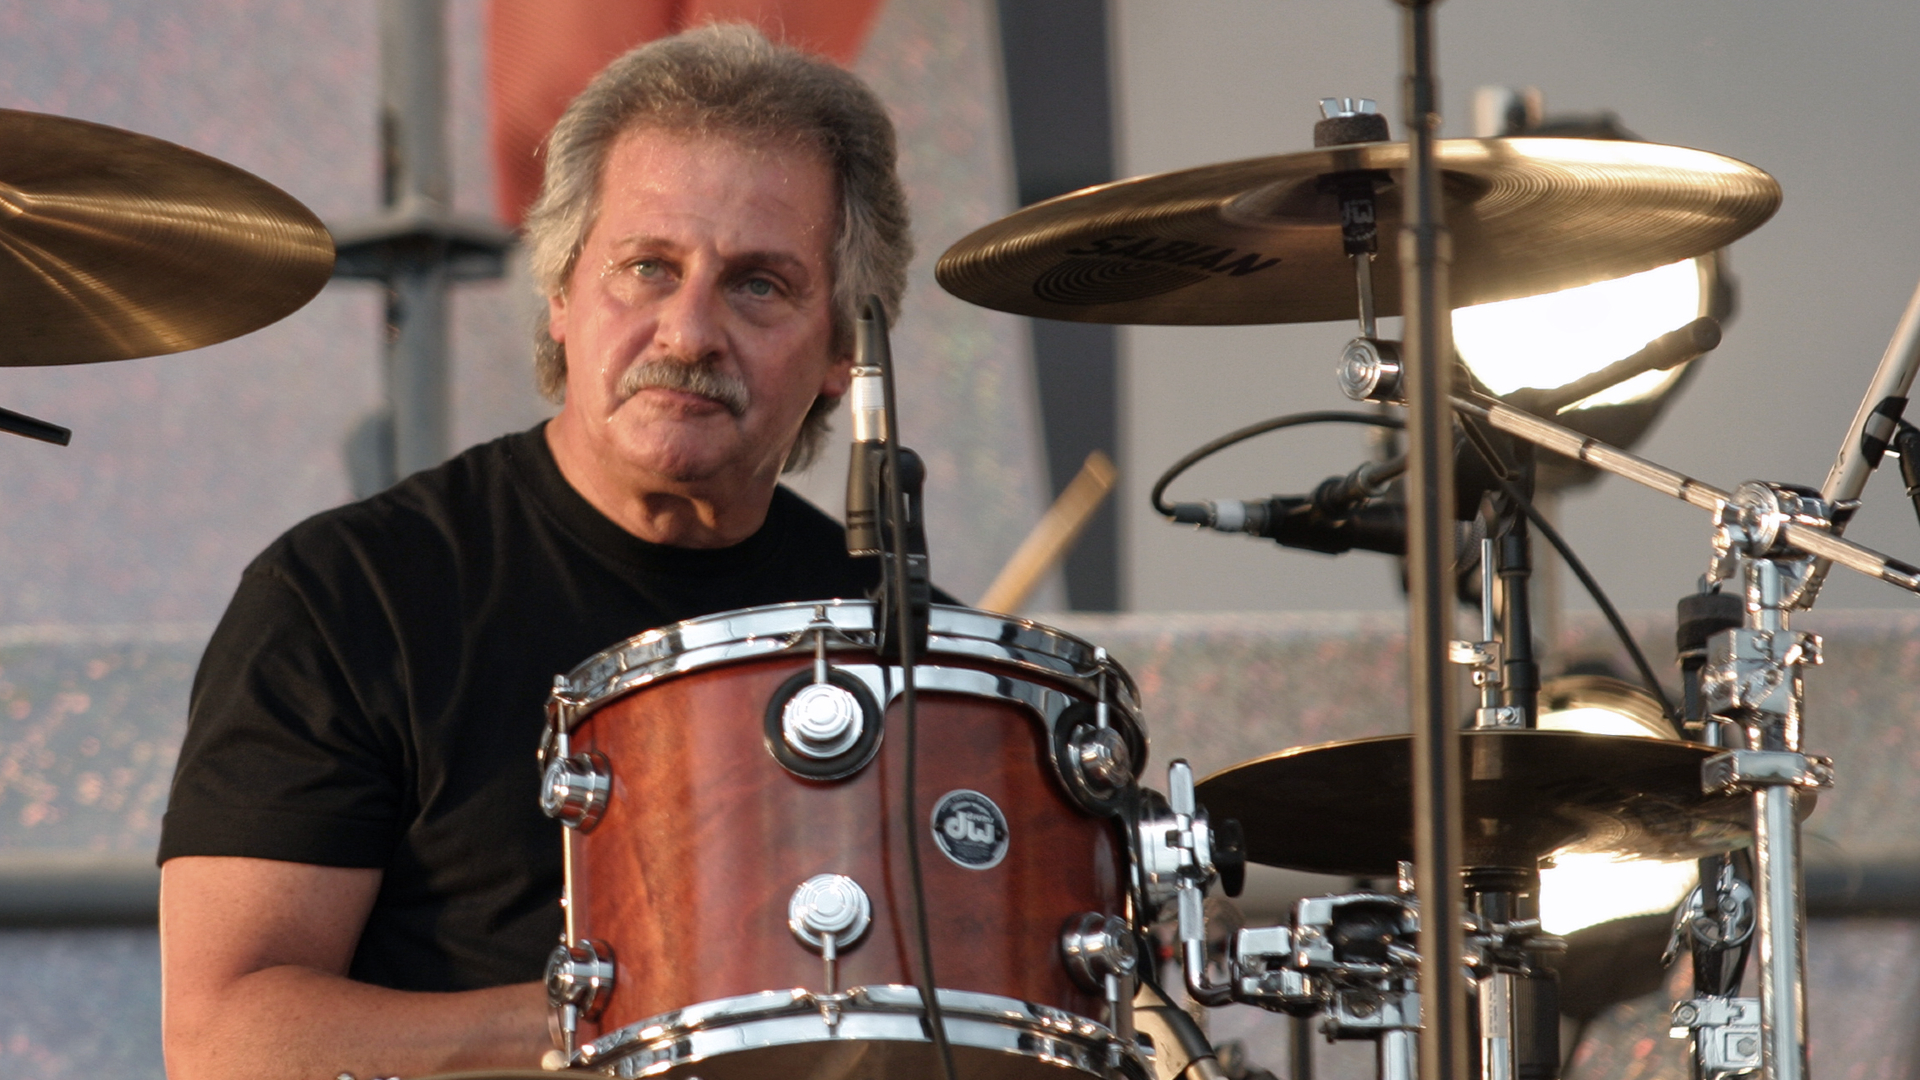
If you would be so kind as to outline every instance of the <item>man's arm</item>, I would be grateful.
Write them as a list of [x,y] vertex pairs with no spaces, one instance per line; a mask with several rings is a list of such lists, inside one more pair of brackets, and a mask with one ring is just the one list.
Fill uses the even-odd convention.
[[234,857],[179,857],[162,867],[160,923],[163,981],[163,1031],[166,1071],[171,1080],[327,1080],[345,1071],[361,1079],[487,1067],[537,1067],[548,1042],[544,990],[537,982],[443,995],[392,990],[350,980],[345,976],[381,881],[381,871]]

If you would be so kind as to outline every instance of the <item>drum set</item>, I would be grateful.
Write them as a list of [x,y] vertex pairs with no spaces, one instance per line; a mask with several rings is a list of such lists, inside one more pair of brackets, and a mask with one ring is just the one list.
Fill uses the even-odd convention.
[[[1444,310],[1582,285],[1710,253],[1766,222],[1781,194],[1759,168],[1703,151],[1619,140],[1434,138],[1429,2],[1407,0],[1410,142],[1397,143],[1371,101],[1326,99],[1312,150],[1112,183],[1026,208],[965,237],[939,261],[940,284],[975,304],[1039,317],[1121,323],[1272,323],[1356,318],[1360,330],[1335,365],[1342,389],[1388,414],[1404,405],[1408,450],[1290,504],[1157,504],[1175,521],[1349,548],[1395,482],[1405,494],[1397,547],[1409,560],[1415,733],[1280,750],[1202,779],[1179,760],[1151,787],[1140,690],[1103,648],[1023,618],[930,603],[916,459],[898,443],[882,312],[864,316],[856,377],[850,540],[886,568],[877,596],[731,611],[652,630],[606,649],[556,679],[548,705],[540,805],[565,836],[564,936],[545,971],[554,1048],[547,1067],[623,1077],[1218,1080],[1229,1072],[1190,1011],[1239,1003],[1317,1021],[1328,1039],[1373,1041],[1380,1080],[1553,1080],[1562,1070],[1555,974],[1567,944],[1540,923],[1540,867],[1570,853],[1701,861],[1701,884],[1678,910],[1670,954],[1691,957],[1695,994],[1672,1008],[1672,1029],[1691,1040],[1697,1080],[1800,1080],[1807,1067],[1799,826],[1833,767],[1803,750],[1802,673],[1821,659],[1818,637],[1789,627],[1833,563],[1920,593],[1920,571],[1841,538],[1866,477],[1894,437],[1920,355],[1918,295],[1822,489],[1750,481],[1728,492],[1568,428],[1552,395],[1496,397],[1451,363]],[[326,280],[332,250],[321,225],[282,192],[187,150],[80,122],[0,112],[0,128],[45,157],[0,186],[12,260],[0,260],[10,303],[43,308],[46,333],[0,363],[76,363],[192,348],[263,326],[303,304]],[[1680,608],[1685,704],[1657,717],[1675,737],[1650,739],[1543,729],[1526,591],[1536,448],[1581,462],[1698,506],[1712,517],[1707,576]],[[1300,900],[1285,923],[1219,929],[1208,913],[1241,890],[1248,863],[1353,876],[1379,885]],[[1455,458],[1476,462],[1484,640],[1452,642]],[[1603,372],[1614,382],[1699,352],[1698,335]],[[0,428],[64,442],[64,430],[0,410]],[[1375,271],[1381,235],[1403,238],[1401,273]],[[1453,695],[1456,667],[1478,688],[1477,708]],[[1404,315],[1405,340],[1383,338],[1377,319]]]
[[[1865,477],[1887,446],[1920,358],[1920,316],[1910,311],[1825,489],[1753,481],[1727,492],[1565,427],[1553,394],[1494,396],[1445,356],[1444,308],[1565,289],[1711,253],[1768,220],[1781,192],[1761,169],[1704,151],[1616,140],[1431,138],[1430,4],[1407,3],[1411,142],[1396,143],[1371,102],[1328,98],[1313,150],[1107,184],[1029,207],[965,237],[939,260],[939,282],[964,300],[1033,317],[1127,323],[1265,323],[1356,318],[1360,329],[1335,366],[1349,397],[1407,411],[1408,456],[1373,464],[1304,501],[1156,505],[1177,522],[1351,548],[1365,515],[1400,478],[1411,594],[1416,733],[1286,749],[1199,779],[1183,760],[1167,765],[1164,791],[1147,783],[1145,723],[1133,679],[1099,647],[1028,620],[924,603],[925,547],[912,545],[916,468],[857,462],[848,521],[877,513],[888,583],[875,598],[733,611],[651,631],[608,649],[556,681],[549,714],[543,806],[566,826],[566,938],[548,965],[556,1067],[627,1077],[1068,1077],[1209,1080],[1230,1075],[1191,1012],[1235,1003],[1316,1020],[1328,1039],[1374,1042],[1380,1080],[1552,1080],[1562,1069],[1555,973],[1568,944],[1540,923],[1540,868],[1565,854],[1700,861],[1701,883],[1677,912],[1669,958],[1690,957],[1695,993],[1671,1008],[1672,1034],[1691,1040],[1696,1078],[1800,1080],[1807,1068],[1799,826],[1833,767],[1802,749],[1804,669],[1819,662],[1820,640],[1788,625],[1832,563],[1920,592],[1920,571],[1841,538]],[[1681,606],[1685,703],[1654,711],[1670,738],[1543,730],[1527,596],[1534,451],[1541,448],[1694,504],[1712,515],[1708,573]],[[1249,863],[1370,879],[1377,886],[1300,900],[1285,923],[1219,929],[1218,897],[1238,895]],[[1451,641],[1453,516],[1455,458],[1476,460],[1484,641]],[[1718,340],[1714,327],[1693,327],[1582,383],[1580,395],[1689,359]],[[884,372],[864,358],[856,370],[856,439],[898,430],[857,380]],[[1380,234],[1405,236],[1401,274],[1374,273]],[[1479,707],[1453,698],[1451,667],[1470,673]],[[1406,341],[1383,339],[1376,320],[1404,314]]]

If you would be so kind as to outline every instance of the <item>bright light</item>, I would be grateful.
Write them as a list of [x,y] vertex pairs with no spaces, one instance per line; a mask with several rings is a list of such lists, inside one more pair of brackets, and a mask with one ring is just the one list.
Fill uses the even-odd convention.
[[[1703,268],[1692,259],[1632,275],[1544,295],[1459,308],[1451,314],[1455,347],[1463,362],[1494,393],[1501,396],[1526,386],[1551,390],[1635,353],[1653,339],[1703,315]],[[1581,401],[1574,408],[1623,403],[1656,395],[1680,376],[1680,367],[1664,372],[1648,372]]]
[[1539,692],[1540,714],[1536,723],[1539,729],[1617,736],[1633,736],[1672,739],[1675,734],[1658,701],[1645,689],[1608,676],[1592,675],[1570,675],[1548,679]]
[[1543,928],[1549,933],[1562,935],[1596,924],[1634,916],[1672,911],[1697,882],[1697,862],[1692,860],[1669,862],[1642,861],[1620,862],[1605,854],[1569,854],[1556,857],[1554,866],[1541,872],[1540,910]]
[[1547,730],[1560,730],[1614,736],[1659,737],[1639,720],[1608,708],[1593,706],[1584,706],[1543,714],[1540,719],[1539,728]]
[[[1684,899],[1697,880],[1697,861],[1618,861],[1606,854],[1557,855],[1554,868],[1541,871],[1540,913],[1545,930],[1560,935],[1588,926],[1633,916],[1668,911]],[[1538,728],[1619,737],[1673,738],[1658,703],[1646,690],[1606,676],[1585,675],[1551,678],[1541,689]]]

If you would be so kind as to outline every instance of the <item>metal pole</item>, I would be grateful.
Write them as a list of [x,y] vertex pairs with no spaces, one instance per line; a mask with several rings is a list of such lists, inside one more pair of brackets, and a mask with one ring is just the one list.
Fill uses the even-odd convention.
[[[446,133],[446,66],[444,0],[382,0],[382,81],[381,126],[384,202],[391,213],[445,216],[451,204]],[[442,462],[450,452],[447,308],[448,270],[445,257],[409,261],[395,270],[388,283],[387,394],[393,428],[394,470],[387,482]]]
[[[1803,1080],[1808,1074],[1806,1031],[1804,914],[1800,900],[1802,871],[1798,840],[1797,791],[1788,784],[1773,783],[1754,791],[1754,877],[1758,921],[1763,1073],[1767,1080]],[[1783,634],[1789,629],[1780,564],[1768,559],[1748,559],[1744,570],[1749,626],[1764,633]],[[1801,735],[1798,708],[1798,671],[1793,671],[1795,707],[1785,716],[1760,725],[1760,750],[1801,752]]]
[[1421,1080],[1465,1080],[1468,1059],[1461,874],[1461,779],[1454,672],[1448,658],[1452,608],[1454,542],[1450,389],[1449,237],[1443,223],[1434,146],[1440,121],[1433,65],[1433,0],[1400,0],[1404,9],[1405,125],[1410,144],[1410,167],[1403,185],[1408,210],[1400,241],[1405,350],[1408,384],[1408,548],[1410,695],[1413,719],[1414,862],[1421,918],[1419,982],[1423,1032],[1420,1072]]

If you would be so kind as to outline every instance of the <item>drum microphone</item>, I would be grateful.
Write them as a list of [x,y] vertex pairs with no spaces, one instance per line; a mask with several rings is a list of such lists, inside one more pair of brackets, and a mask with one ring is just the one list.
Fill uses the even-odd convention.
[[1587,398],[1649,371],[1669,370],[1713,350],[1721,343],[1722,331],[1720,323],[1711,316],[1703,316],[1683,326],[1653,339],[1635,353],[1563,386],[1547,390],[1524,388],[1502,396],[1507,403],[1544,417],[1551,417]]
[[[1274,496],[1264,500],[1227,500],[1172,504],[1172,518],[1176,523],[1191,524],[1229,533],[1241,533],[1273,540],[1284,546],[1330,554],[1341,554],[1357,549],[1402,556],[1406,551],[1406,508],[1403,502],[1391,501],[1365,503],[1332,513],[1313,497]],[[1337,477],[1327,483],[1345,479]]]
[[848,554],[856,557],[877,556],[882,553],[879,498],[885,443],[888,433],[881,365],[889,347],[885,322],[874,306],[864,305],[856,322],[854,365],[851,385],[848,392],[853,440],[848,471],[845,524]]

